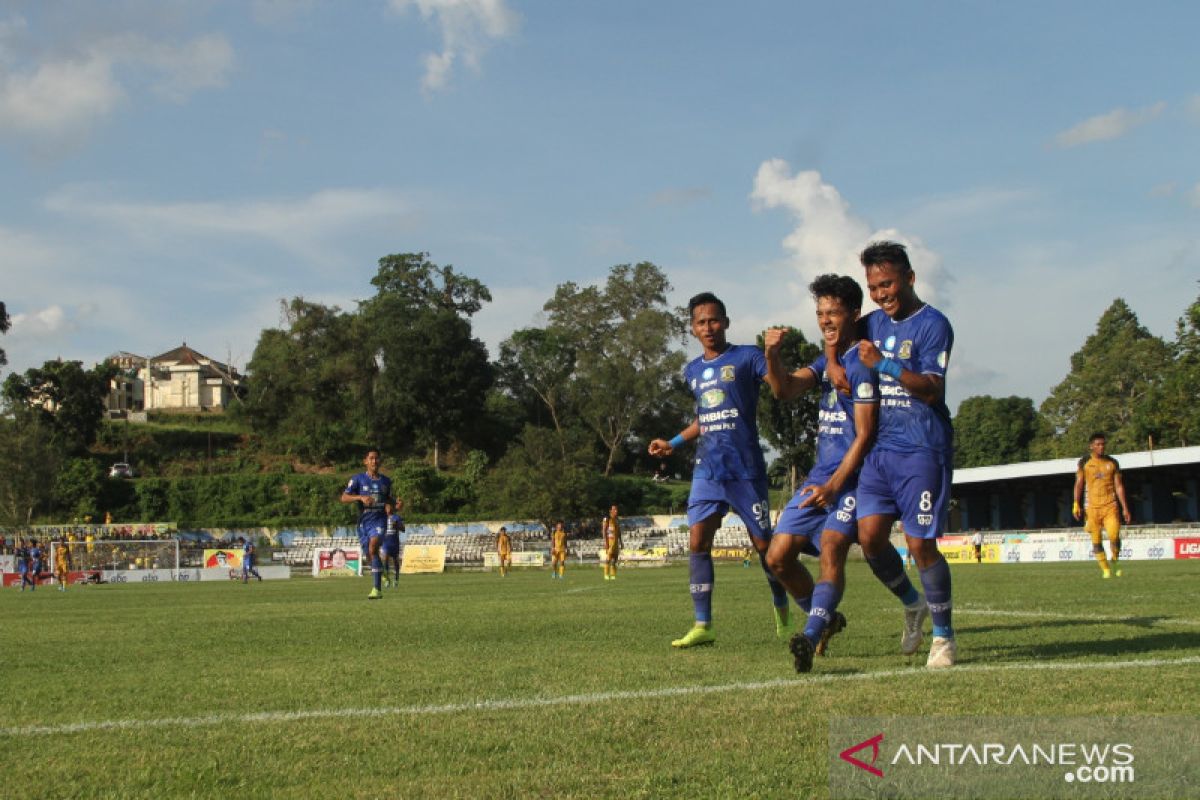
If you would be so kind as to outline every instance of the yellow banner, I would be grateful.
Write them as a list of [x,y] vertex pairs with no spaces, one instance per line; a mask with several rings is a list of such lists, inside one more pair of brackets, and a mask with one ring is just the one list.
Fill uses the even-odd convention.
[[402,574],[429,573],[443,573],[445,567],[446,545],[405,545],[401,570]]
[[747,557],[751,554],[751,548],[746,547],[742,548],[718,548],[714,547],[711,552],[712,558],[717,559],[743,559]]
[[[939,549],[948,563],[977,563],[974,545],[960,545],[942,546],[939,541]],[[996,544],[984,544],[981,551],[982,563],[999,563],[1001,559],[1001,546]]]

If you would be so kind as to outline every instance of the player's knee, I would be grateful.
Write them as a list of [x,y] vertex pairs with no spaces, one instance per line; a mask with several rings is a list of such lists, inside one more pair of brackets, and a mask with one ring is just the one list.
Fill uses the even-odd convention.
[[1104,554],[1104,549],[1102,544],[1098,542],[1093,543],[1093,552],[1097,554]]

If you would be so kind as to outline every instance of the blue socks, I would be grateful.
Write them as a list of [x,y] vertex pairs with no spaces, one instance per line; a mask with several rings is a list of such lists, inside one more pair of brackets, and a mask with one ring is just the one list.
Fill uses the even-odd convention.
[[930,613],[933,637],[953,638],[953,631],[951,623],[952,604],[951,599],[951,574],[948,564],[942,556],[934,565],[919,571]]
[[831,620],[841,598],[841,594],[834,583],[823,581],[816,584],[811,600],[811,609],[803,634],[814,646],[818,643],[823,632]]
[[711,599],[714,581],[714,571],[711,553],[692,553],[689,558],[689,586],[694,608],[694,614],[696,622],[707,624],[711,623]]
[[759,557],[760,565],[766,576],[772,595],[773,605],[777,608],[786,609],[788,606],[788,596],[787,591],[774,575],[766,563],[766,556],[760,552]]
[[919,601],[919,594],[905,573],[903,561],[895,547],[889,543],[883,551],[875,557],[866,559],[875,576],[907,607]]

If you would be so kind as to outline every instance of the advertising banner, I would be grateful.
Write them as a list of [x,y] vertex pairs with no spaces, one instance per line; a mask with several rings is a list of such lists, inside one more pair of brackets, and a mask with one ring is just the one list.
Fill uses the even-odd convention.
[[[522,551],[510,553],[510,566],[531,567],[542,567],[546,560],[546,553],[539,551]],[[490,569],[499,568],[499,556],[496,551],[483,553],[484,567]],[[404,553],[405,560],[409,557],[407,546]]]
[[317,548],[313,554],[312,573],[313,577],[334,577],[357,576],[362,574],[361,551],[357,548]]
[[[969,544],[945,547],[939,539],[938,548],[948,562],[953,563],[978,563],[976,558],[975,547]],[[994,544],[984,544],[981,551],[982,563],[1000,563],[1002,545]]]
[[1174,540],[1174,558],[1179,559],[1187,559],[1200,558],[1200,538],[1179,538]]
[[210,549],[204,549],[204,566],[207,568],[232,568],[241,569],[242,561],[242,550],[230,547],[232,548]]
[[[408,545],[404,548],[401,569],[401,574],[434,573],[440,573],[445,570],[446,545]],[[526,553],[512,553],[512,564],[524,566],[542,566],[542,553]],[[537,557],[536,563],[522,563],[532,560],[527,558],[518,561],[518,556],[526,557],[533,556]]]

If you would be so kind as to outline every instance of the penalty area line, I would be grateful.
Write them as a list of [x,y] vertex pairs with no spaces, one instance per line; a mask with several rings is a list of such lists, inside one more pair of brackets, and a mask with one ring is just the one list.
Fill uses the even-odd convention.
[[420,705],[399,707],[324,709],[210,715],[151,719],[130,719],[0,728],[0,736],[17,738],[103,731],[210,727],[233,724],[286,723],[325,719],[447,715],[459,713],[519,710],[535,708],[655,699],[769,689],[795,688],[848,681],[863,681],[902,677],[928,677],[944,680],[959,674],[1032,671],[1066,671],[1146,668],[1200,664],[1200,656],[1169,659],[1145,659],[1086,662],[1040,662],[993,664],[963,664],[947,670],[929,670],[921,666],[859,673],[814,675],[751,682],[606,692],[546,697],[496,699],[438,705]]

